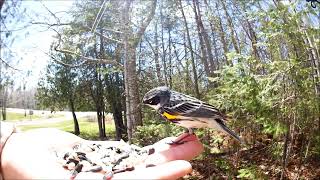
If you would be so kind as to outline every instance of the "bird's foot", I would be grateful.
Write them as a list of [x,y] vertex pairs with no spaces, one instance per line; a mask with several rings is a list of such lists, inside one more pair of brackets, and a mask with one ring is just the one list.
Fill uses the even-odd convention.
[[185,143],[186,142],[188,141],[170,141],[172,142],[168,142],[165,144],[172,145],[180,145]]
[[192,135],[195,135],[193,134],[185,133],[181,135],[176,139],[170,142],[169,142],[165,144],[172,145],[180,145],[185,143],[189,141],[188,140],[184,140],[187,138]]

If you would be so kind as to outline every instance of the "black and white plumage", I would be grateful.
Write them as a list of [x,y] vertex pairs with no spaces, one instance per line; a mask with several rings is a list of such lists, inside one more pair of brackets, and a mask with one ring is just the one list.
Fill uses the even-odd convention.
[[171,90],[168,87],[162,86],[153,89],[146,93],[143,99],[143,103],[155,109],[163,118],[183,127],[188,128],[189,133],[193,133],[192,129],[195,128],[206,128],[206,127],[215,129],[225,133],[231,136],[237,140],[241,142],[241,139],[232,131],[225,125],[226,116],[213,106],[209,104],[195,98],[191,96],[187,95]]

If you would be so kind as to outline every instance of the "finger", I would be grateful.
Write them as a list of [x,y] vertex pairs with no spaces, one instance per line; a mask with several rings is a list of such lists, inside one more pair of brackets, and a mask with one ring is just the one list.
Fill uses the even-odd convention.
[[151,164],[156,165],[175,160],[190,160],[197,156],[198,155],[203,151],[203,146],[200,142],[196,140],[197,141],[187,141],[186,143],[179,145],[169,146],[171,145],[164,145],[159,147],[162,148],[162,151],[153,154],[148,157],[143,165],[147,165]]
[[[198,141],[198,139],[196,135],[191,135],[187,133],[184,133],[179,136],[177,137],[168,137],[163,139],[159,141],[153,145],[149,146],[152,147],[157,151],[155,152],[160,152],[171,148],[175,146],[178,146],[176,145],[170,145],[169,143],[176,141],[178,139],[182,139],[180,138],[184,137],[186,138],[184,138],[185,143],[192,141]],[[186,137],[184,136],[187,136],[188,134],[188,137]]]
[[3,174],[6,179],[32,179],[30,178],[39,179],[47,179],[51,177],[63,178],[67,177],[67,173],[56,161],[56,157],[51,153],[50,153],[46,147],[42,147],[39,143],[33,142],[33,140],[21,133],[16,133],[11,136],[8,140],[6,145],[2,153],[2,159],[1,159]]
[[114,176],[112,179],[177,179],[186,175],[192,171],[192,168],[190,163],[186,161],[180,160],[175,160],[177,161],[173,161],[156,166],[147,168],[137,169],[133,171],[116,174]]

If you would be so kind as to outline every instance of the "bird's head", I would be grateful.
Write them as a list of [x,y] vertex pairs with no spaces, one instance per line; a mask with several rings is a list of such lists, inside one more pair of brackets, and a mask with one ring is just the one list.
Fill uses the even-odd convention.
[[163,105],[169,103],[170,97],[170,90],[169,88],[165,86],[160,86],[162,87],[159,87],[152,89],[146,93],[143,99],[143,103],[155,109],[155,110],[159,110]]

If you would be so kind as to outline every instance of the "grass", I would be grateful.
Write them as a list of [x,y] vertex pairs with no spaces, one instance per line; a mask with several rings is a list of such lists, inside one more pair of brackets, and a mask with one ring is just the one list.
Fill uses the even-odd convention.
[[20,121],[33,120],[37,120],[46,119],[55,118],[64,117],[64,115],[62,114],[50,114],[49,116],[47,115],[38,115],[32,114],[34,115],[28,115],[28,112],[26,116],[24,116],[24,113],[7,112],[6,111],[7,118],[6,116],[6,121]]
[[60,114],[52,114],[44,116],[45,117],[48,119],[49,118],[56,118],[63,117],[66,115]]
[[28,113],[25,117],[24,114],[25,113],[18,113],[10,112],[6,112],[6,121],[13,121],[24,120],[28,120],[33,119],[31,120],[38,119],[42,116],[34,115],[28,115]]
[[[80,131],[80,135],[79,136],[85,139],[92,140],[98,140],[99,138],[99,130],[97,122],[90,122],[85,119],[81,119],[77,122],[79,122]],[[19,128],[23,131],[25,131],[38,128],[55,128],[72,133],[74,132],[74,125],[72,120],[68,120],[70,121],[65,121],[57,123],[42,124],[36,125],[29,125],[19,126]],[[115,128],[113,124],[106,124],[106,132],[107,136],[114,137],[115,132]]]

